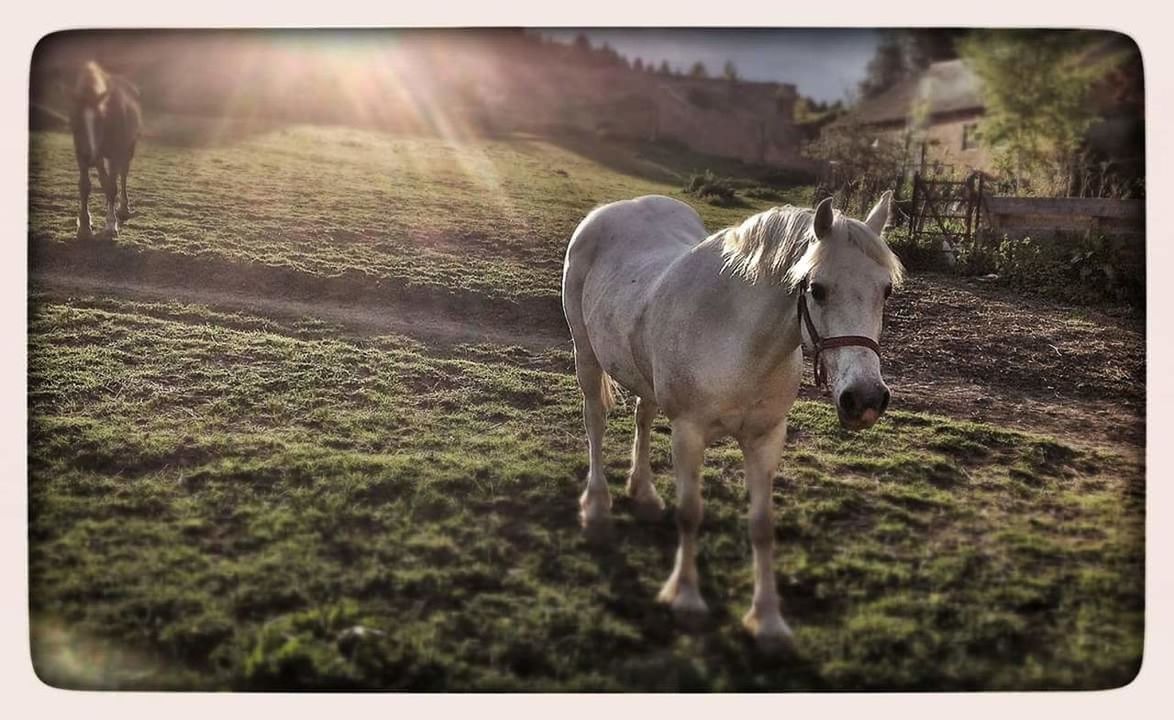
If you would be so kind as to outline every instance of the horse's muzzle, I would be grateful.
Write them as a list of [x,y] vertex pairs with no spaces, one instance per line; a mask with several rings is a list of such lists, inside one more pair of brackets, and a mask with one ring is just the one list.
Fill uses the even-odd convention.
[[836,401],[839,419],[843,427],[852,430],[861,430],[872,426],[887,409],[891,396],[887,387],[881,382],[872,381],[854,384],[841,392]]

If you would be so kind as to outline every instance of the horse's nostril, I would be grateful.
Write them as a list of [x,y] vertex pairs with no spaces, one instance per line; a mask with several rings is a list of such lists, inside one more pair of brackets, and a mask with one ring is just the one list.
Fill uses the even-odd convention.
[[839,403],[843,412],[849,415],[856,415],[858,408],[858,402],[855,392],[851,390],[846,390],[841,393]]
[[881,399],[880,407],[879,412],[884,413],[888,407],[891,397],[890,391],[886,388],[883,392]]

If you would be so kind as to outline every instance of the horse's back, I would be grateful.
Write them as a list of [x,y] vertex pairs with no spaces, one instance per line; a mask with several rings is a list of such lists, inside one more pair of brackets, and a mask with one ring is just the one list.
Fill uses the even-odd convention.
[[664,196],[648,195],[629,200],[617,201],[597,208],[588,214],[573,233],[568,249],[567,258],[568,264],[582,255],[594,261],[600,253],[609,254],[616,251],[632,255],[652,252],[656,253],[665,248],[672,248],[681,253],[696,244],[706,233],[699,215],[688,205],[678,200]]
[[634,363],[630,341],[634,336],[644,309],[656,285],[673,262],[690,251],[706,236],[704,225],[696,212],[684,202],[663,196],[644,196],[639,198],[611,203],[589,213],[575,231],[568,247],[563,278],[563,305],[577,351],[589,346],[604,369],[623,385],[638,393],[648,384]]

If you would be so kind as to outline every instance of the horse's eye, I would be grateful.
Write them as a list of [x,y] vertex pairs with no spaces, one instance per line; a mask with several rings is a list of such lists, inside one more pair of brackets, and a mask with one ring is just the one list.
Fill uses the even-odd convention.
[[892,286],[893,285],[889,284],[885,286],[884,292],[884,296],[887,300],[891,296],[892,290]]
[[817,283],[813,283],[811,286],[811,292],[813,299],[817,302],[823,302],[826,298],[827,291],[824,285]]

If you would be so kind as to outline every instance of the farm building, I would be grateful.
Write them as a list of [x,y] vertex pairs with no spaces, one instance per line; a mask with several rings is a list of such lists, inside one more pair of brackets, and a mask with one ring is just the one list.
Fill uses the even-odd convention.
[[[986,111],[980,79],[962,59],[931,63],[922,72],[859,104],[845,115],[824,128],[823,132],[863,132],[905,143],[910,161],[926,160],[954,166],[960,170],[972,169],[991,171],[993,158],[981,141],[981,121]],[[1111,53],[1122,53],[1124,57],[1092,90],[1092,97],[1102,119],[1089,130],[1086,141],[1092,160],[1111,162],[1123,173],[1138,177],[1144,174],[1143,90],[1141,82],[1140,55],[1135,45],[1125,36],[1115,36],[1089,55],[1089,61],[1098,60]]]
[[847,114],[825,128],[824,132],[864,132],[877,135],[877,139],[910,140],[913,128],[921,130],[919,142],[909,150],[912,157],[919,157],[924,146],[926,159],[988,170],[991,156],[982,148],[978,135],[979,122],[985,112],[979,79],[960,59],[930,64],[920,75],[905,80],[877,96],[862,102]]

